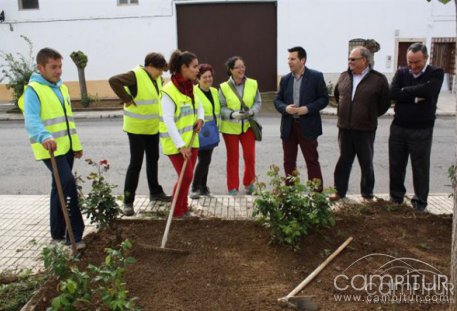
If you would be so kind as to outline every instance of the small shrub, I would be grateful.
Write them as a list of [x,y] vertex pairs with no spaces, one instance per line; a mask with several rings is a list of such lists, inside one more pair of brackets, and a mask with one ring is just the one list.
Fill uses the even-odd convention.
[[83,182],[82,178],[77,177],[78,184],[78,188],[80,195],[79,203],[83,214],[90,218],[90,223],[95,223],[98,229],[99,228],[111,227],[120,214],[121,210],[112,191],[117,186],[109,184],[104,178],[103,173],[105,173],[109,170],[110,166],[107,160],[103,160],[96,162],[90,159],[84,160],[90,165],[96,168],[96,172],[91,172],[86,178],[92,182],[92,187],[87,197],[82,194],[82,187],[81,182]]
[[[107,256],[100,266],[88,265],[87,271],[83,271],[79,269],[74,258],[66,257],[61,252],[59,247],[52,247],[46,254],[47,262],[51,264],[45,267],[53,275],[59,278],[60,282],[58,287],[59,295],[52,299],[51,306],[47,309],[48,311],[67,310],[101,310],[101,305],[103,305],[109,310],[121,311],[124,310],[140,310],[135,304],[136,298],[128,298],[128,293],[124,279],[124,273],[127,266],[135,263],[135,259],[127,256],[133,244],[128,239],[121,243],[119,250],[111,249],[105,249]],[[68,268],[62,273],[61,264],[65,258]]]
[[75,256],[74,258],[69,251],[69,248],[63,244],[59,243],[58,244],[51,246],[43,248],[41,256],[42,260],[43,260],[45,269],[60,279],[64,279],[68,277],[71,273],[71,265],[75,265],[78,260]]
[[271,242],[277,243],[289,246],[296,249],[301,239],[314,229],[321,227],[333,226],[335,222],[331,209],[332,202],[328,200],[328,195],[334,191],[324,190],[323,193],[315,192],[319,185],[319,181],[308,181],[304,184],[300,183],[299,176],[294,176],[289,178],[291,185],[285,185],[286,178],[279,176],[279,168],[273,164],[267,174],[271,178],[270,183],[272,190],[267,190],[265,183],[257,182],[257,197],[254,202],[254,216],[259,216],[259,221],[271,230]]
[[0,51],[0,60],[3,60],[0,64],[1,72],[3,76],[0,79],[1,83],[5,78],[9,81],[6,85],[7,89],[11,89],[13,91],[12,98],[13,102],[17,107],[19,98],[23,94],[25,85],[27,85],[32,74],[36,69],[35,61],[33,57],[33,45],[31,41],[28,37],[21,35],[21,36],[26,42],[28,46],[28,52],[26,56],[20,53],[7,53],[3,51]]

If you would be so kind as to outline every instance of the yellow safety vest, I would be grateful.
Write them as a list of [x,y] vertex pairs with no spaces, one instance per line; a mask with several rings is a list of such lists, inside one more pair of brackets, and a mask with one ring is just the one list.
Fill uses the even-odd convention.
[[[134,71],[137,82],[137,93],[134,99],[135,105],[124,105],[123,130],[128,133],[137,134],[143,134],[154,135],[159,132],[159,117],[160,93],[162,86],[162,81],[160,77],[156,80],[158,85],[159,93],[156,89],[151,80],[151,78],[143,67],[139,66],[132,70]],[[125,87],[126,91],[130,94],[129,88]]]
[[204,109],[205,113],[205,119],[204,121],[206,122],[214,120],[214,116],[216,117],[216,121],[219,128],[220,126],[220,110],[221,110],[219,98],[217,89],[213,87],[210,87],[210,91],[212,95],[214,103],[214,115],[213,112],[213,105],[211,102],[197,84],[194,88],[194,93],[196,94],[200,101]]
[[[64,99],[64,107],[59,98],[49,86],[41,84],[37,82],[31,82],[27,85],[34,90],[38,96],[41,106],[41,110],[40,114],[41,120],[45,127],[45,129],[51,133],[57,145],[57,149],[54,153],[55,156],[64,155],[71,149],[74,151],[82,151],[82,146],[78,137],[72,111],[70,98],[67,87],[63,83],[60,87],[60,90]],[[36,141],[32,138],[30,138],[32,149],[37,160],[49,159],[50,157],[49,152],[43,147],[41,143]]]
[[[249,122],[246,120],[239,120],[233,119],[227,118],[229,119],[222,119],[221,126],[221,132],[228,134],[236,134],[238,135],[247,131],[250,126]],[[237,96],[231,88],[227,82],[223,82],[220,86],[222,93],[225,98],[227,107],[228,108],[235,111],[241,110],[241,103]],[[244,85],[243,96],[243,100],[246,105],[250,108],[253,106],[257,92],[258,88],[257,81],[249,78],[246,78]]]
[[[194,106],[191,98],[181,93],[171,81],[170,81],[163,87],[162,92],[168,95],[172,99],[175,104],[175,111],[174,120],[177,128],[186,146],[188,146],[192,136],[194,124],[197,120],[197,114],[199,103],[194,92]],[[178,154],[179,152],[173,141],[169,135],[165,124],[163,121],[163,114],[161,106],[160,109],[160,122],[159,127],[160,137],[160,141],[163,153],[166,155]],[[195,135],[194,142],[193,140],[192,148],[199,148],[198,135]]]

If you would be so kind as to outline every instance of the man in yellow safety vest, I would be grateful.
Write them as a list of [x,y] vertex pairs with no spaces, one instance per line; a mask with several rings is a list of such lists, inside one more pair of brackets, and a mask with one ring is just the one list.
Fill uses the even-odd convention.
[[[25,126],[29,136],[33,152],[37,160],[42,160],[52,173],[50,154],[53,150],[64,193],[68,205],[70,220],[78,249],[86,247],[82,239],[84,228],[84,224],[79,206],[75,179],[72,173],[74,158],[81,158],[83,153],[81,144],[77,133],[72,111],[70,98],[68,90],[61,80],[62,68],[62,57],[60,53],[50,48],[44,48],[38,52],[36,59],[39,73],[33,73],[23,96],[20,100],[20,107],[24,113]],[[55,181],[53,176],[50,203],[50,218],[51,236],[54,241],[66,240],[66,244],[70,244],[59,200]]]

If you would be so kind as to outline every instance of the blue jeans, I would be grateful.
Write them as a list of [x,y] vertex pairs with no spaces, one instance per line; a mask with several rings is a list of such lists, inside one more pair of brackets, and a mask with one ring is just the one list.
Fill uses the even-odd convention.
[[[76,242],[81,241],[85,227],[79,206],[75,179],[72,173],[72,169],[74,160],[74,154],[71,149],[67,154],[55,157],[56,162],[62,185],[63,192],[67,203],[71,223]],[[54,239],[66,239],[67,243],[69,242],[69,237],[66,233],[66,226],[60,203],[51,163],[51,159],[45,159],[43,162],[51,172],[52,176],[52,188],[50,198],[50,227],[51,237]]]

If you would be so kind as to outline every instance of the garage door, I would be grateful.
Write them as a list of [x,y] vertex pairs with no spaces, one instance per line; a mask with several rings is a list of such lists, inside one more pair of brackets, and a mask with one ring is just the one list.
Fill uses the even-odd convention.
[[228,57],[236,55],[240,56],[244,59],[247,68],[246,75],[257,80],[261,91],[275,91],[277,84],[277,39],[276,2],[264,2],[256,3],[251,2],[247,3],[176,4],[178,37],[178,48],[182,50],[188,50],[197,54],[200,63],[210,63],[216,70],[215,87],[228,78],[224,65]]

